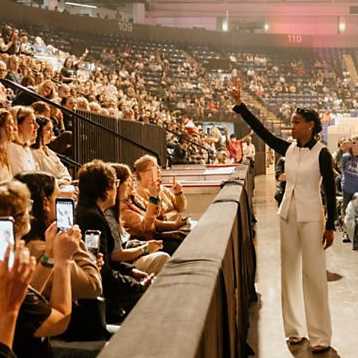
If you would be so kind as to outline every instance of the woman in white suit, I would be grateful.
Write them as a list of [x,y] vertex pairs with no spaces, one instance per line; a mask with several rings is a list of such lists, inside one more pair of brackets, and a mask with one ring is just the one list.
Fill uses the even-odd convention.
[[[318,353],[330,349],[332,331],[328,299],[328,291],[326,269],[325,249],[332,245],[334,238],[334,224],[336,212],[335,189],[332,158],[327,148],[315,138],[322,129],[318,114],[313,109],[297,109],[292,116],[292,137],[296,140],[292,143],[287,142],[275,136],[263,126],[261,122],[252,114],[240,99],[240,83],[237,82],[231,93],[238,104],[233,108],[263,141],[278,153],[285,157],[286,189],[279,209],[280,221],[281,253],[282,307],[285,334],[290,344],[297,344],[303,341],[307,331],[313,353]],[[324,213],[321,196],[321,183],[325,192],[327,208],[327,219],[324,228]]]

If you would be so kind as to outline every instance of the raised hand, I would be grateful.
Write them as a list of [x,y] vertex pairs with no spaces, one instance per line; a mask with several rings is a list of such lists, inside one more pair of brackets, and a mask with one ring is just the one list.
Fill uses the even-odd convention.
[[172,189],[175,195],[176,194],[181,194],[183,190],[181,184],[177,182],[175,176],[173,176]]
[[9,260],[12,247],[8,247],[5,254],[4,260],[0,262],[0,311],[2,315],[6,313],[13,313],[17,314],[25,297],[28,286],[31,280],[36,267],[36,261],[34,257],[30,257],[29,251],[22,240],[16,243],[14,263],[12,267],[9,267]]
[[232,97],[237,104],[240,104],[241,102],[241,84],[239,79],[235,79],[237,80],[233,81],[233,84],[230,92]]

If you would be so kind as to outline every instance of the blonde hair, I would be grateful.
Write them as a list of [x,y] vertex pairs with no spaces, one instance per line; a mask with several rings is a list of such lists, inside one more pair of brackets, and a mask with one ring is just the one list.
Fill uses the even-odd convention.
[[3,133],[0,132],[1,137],[0,138],[0,164],[1,166],[5,166],[9,168],[9,164],[8,159],[7,150],[4,145],[3,147],[3,142],[7,141],[8,142],[12,139],[10,138],[2,138],[3,136],[7,136],[7,134],[5,131],[5,127],[7,123],[11,118],[12,120],[12,115],[9,111],[4,109],[0,109],[0,129]]
[[16,180],[5,182],[0,183],[0,216],[12,216],[15,220],[15,229],[18,233],[26,231],[26,229],[29,225],[30,221],[30,217],[28,213],[28,209],[31,197],[30,193],[26,185]]
[[39,84],[37,88],[38,92],[40,95],[44,95],[45,86],[51,89],[51,94],[46,98],[52,99],[56,97],[56,86],[52,80],[48,79]]
[[154,156],[148,155],[144,155],[135,161],[134,166],[136,175],[140,180],[140,173],[145,171],[146,170],[147,170],[150,165],[157,165],[157,160]]

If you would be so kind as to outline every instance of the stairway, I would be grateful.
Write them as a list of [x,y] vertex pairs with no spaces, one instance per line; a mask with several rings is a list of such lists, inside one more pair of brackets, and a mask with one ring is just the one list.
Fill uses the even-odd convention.
[[252,95],[248,92],[241,88],[241,94],[243,102],[250,104],[261,110],[262,114],[261,119],[264,125],[275,134],[281,137],[284,137],[289,134],[290,130],[279,118],[264,105]]

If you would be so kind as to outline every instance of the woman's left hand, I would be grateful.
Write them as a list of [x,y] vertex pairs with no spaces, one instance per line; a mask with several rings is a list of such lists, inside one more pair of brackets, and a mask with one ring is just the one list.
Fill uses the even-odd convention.
[[148,274],[145,272],[135,268],[133,268],[132,271],[132,275],[136,280],[140,281],[144,279],[148,278]]
[[322,244],[324,247],[324,249],[326,249],[330,247],[333,243],[334,239],[334,230],[325,230],[324,235],[323,233]]

